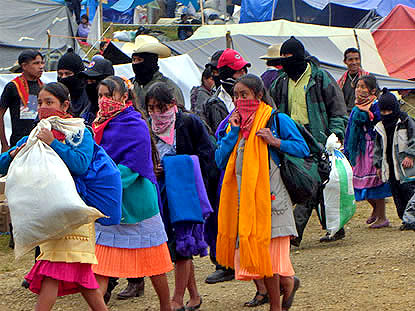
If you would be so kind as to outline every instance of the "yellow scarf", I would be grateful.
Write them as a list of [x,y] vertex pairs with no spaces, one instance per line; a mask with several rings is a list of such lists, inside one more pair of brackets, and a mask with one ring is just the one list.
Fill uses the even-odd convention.
[[253,273],[269,277],[273,275],[269,248],[271,236],[271,204],[268,149],[266,142],[255,134],[260,129],[266,127],[272,111],[271,107],[262,102],[258,108],[250,134],[245,145],[243,161],[239,211],[238,219],[238,189],[235,170],[237,150],[241,136],[241,132],[238,141],[229,159],[225,173],[221,193],[218,220],[217,255],[217,259],[220,264],[227,267],[234,267],[234,258],[237,234],[239,234],[240,266]]

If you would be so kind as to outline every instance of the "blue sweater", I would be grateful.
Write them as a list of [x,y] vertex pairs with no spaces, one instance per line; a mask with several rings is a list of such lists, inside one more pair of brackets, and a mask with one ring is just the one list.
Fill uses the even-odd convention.
[[[81,175],[86,173],[92,160],[94,147],[94,141],[91,134],[87,128],[84,132],[84,137],[81,143],[76,147],[71,145],[67,142],[66,144],[60,142],[56,139],[52,142],[50,146],[60,157],[64,161],[72,175]],[[8,169],[12,160],[10,156],[10,152],[20,146],[27,142],[28,136],[26,136],[17,142],[16,146],[5,152],[0,155],[0,174],[7,174]]]
[[[294,156],[303,158],[309,156],[310,152],[309,148],[293,120],[287,115],[283,113],[279,113],[278,115],[280,126],[280,137],[278,136],[275,121],[271,125],[270,129],[274,137],[279,138],[281,141],[280,151]],[[240,128],[231,126],[231,130],[226,134],[226,128],[220,131],[217,144],[218,146],[215,152],[215,158],[217,165],[220,169],[225,170],[230,156],[237,142]],[[269,151],[272,159],[279,166],[280,164],[280,160],[277,152],[272,147]]]

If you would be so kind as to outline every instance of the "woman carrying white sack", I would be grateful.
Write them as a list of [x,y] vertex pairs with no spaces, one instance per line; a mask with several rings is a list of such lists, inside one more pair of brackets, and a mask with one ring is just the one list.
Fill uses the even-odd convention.
[[[25,278],[30,285],[29,289],[39,295],[35,309],[37,311],[51,310],[56,301],[56,297],[80,292],[92,310],[97,311],[108,310],[98,290],[99,286],[92,271],[91,265],[97,263],[95,255],[95,239],[94,222],[82,226],[60,239],[52,239],[40,244],[41,253],[31,270]],[[69,138],[62,132],[55,129],[50,130],[43,128],[37,133],[37,138],[53,149],[66,165],[73,177],[85,174],[90,166],[93,159],[94,147],[94,141],[90,132],[80,123],[78,134]],[[68,89],[62,83],[49,83],[41,88],[38,98],[38,110],[40,122],[49,117],[56,116],[62,119],[73,118],[68,112],[70,105]],[[6,174],[12,162],[21,150],[25,147],[28,137],[24,137],[18,142],[17,146],[0,155],[0,173]],[[56,218],[46,219],[44,224],[56,222]],[[94,218],[102,217],[103,215],[94,209],[97,213]],[[11,180],[14,168],[10,168],[9,176]],[[44,195],[53,197],[54,193],[44,193]],[[68,188],[74,185],[69,184],[61,188]],[[57,198],[64,197],[59,192]]]

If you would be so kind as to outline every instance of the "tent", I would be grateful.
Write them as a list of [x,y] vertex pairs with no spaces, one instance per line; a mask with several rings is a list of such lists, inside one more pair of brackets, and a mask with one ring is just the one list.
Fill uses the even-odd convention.
[[[246,35],[239,34],[231,37],[235,48],[241,55],[246,60],[253,65],[249,68],[249,72],[258,75],[262,74],[266,69],[266,63],[258,57],[265,54],[269,45],[281,43],[288,39],[288,36],[268,36]],[[337,81],[346,69],[343,63],[343,52],[339,49],[326,37],[306,37],[298,36],[297,38],[303,43],[308,53],[318,59],[322,67],[331,73],[331,74]],[[215,51],[226,48],[226,41],[224,37],[216,37],[218,38],[188,40],[182,41],[170,41],[164,43],[174,52],[180,54],[186,54],[190,56],[199,68],[203,69],[208,59]],[[404,80],[394,79],[384,75],[375,74],[379,83],[380,87],[386,87],[392,90],[415,89],[415,82]]]
[[76,40],[70,38],[75,36],[77,28],[66,6],[50,0],[1,0],[2,9],[0,11],[0,73],[9,72],[9,68],[14,65],[20,52],[25,49],[32,48],[41,50],[43,52],[47,50],[48,46],[48,41],[47,30],[49,30],[54,37],[51,38],[50,46],[51,50],[57,50],[62,54],[66,51],[68,47],[74,47],[77,52],[79,47]]
[[365,70],[383,75],[389,75],[379,54],[370,31],[365,29],[358,29],[354,30],[349,28],[331,27],[291,22],[283,20],[277,21],[256,23],[225,25],[206,25],[198,28],[190,39],[213,39],[219,37],[224,37],[227,31],[230,31],[232,36],[239,34],[252,35],[284,36],[319,37],[326,37],[342,52],[351,47],[357,47],[357,41],[359,44],[362,56],[362,63]]
[[414,56],[415,43],[414,39],[415,35],[415,8],[411,8],[403,5],[397,5],[372,34],[379,52],[390,75],[397,78],[406,79],[415,79],[415,54]]
[[[184,94],[185,102],[186,107],[190,109],[190,91],[193,86],[200,85],[200,72],[192,60],[187,54],[182,56],[178,56],[161,59],[159,61],[160,70],[163,74],[176,82]],[[115,71],[115,75],[122,76],[129,78],[134,76],[131,64],[127,64],[123,65],[114,66]],[[0,95],[3,91],[5,85],[18,75],[12,74],[0,74]],[[57,78],[57,72],[47,72],[42,75],[42,80],[44,83],[55,82]],[[9,137],[11,133],[11,125],[9,111],[6,112],[5,119],[5,123],[6,137]]]

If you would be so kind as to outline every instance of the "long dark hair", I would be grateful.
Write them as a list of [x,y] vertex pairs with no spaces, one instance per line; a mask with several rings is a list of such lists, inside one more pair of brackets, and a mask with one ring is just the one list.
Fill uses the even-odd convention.
[[109,91],[111,96],[113,96],[114,92],[118,92],[122,95],[128,93],[128,99],[126,100],[132,101],[134,109],[140,113],[142,119],[146,122],[149,132],[151,143],[152,156],[153,166],[154,171],[157,166],[161,163],[158,151],[156,146],[155,139],[153,134],[149,123],[147,119],[146,120],[147,113],[142,110],[136,103],[136,98],[134,93],[127,85],[124,79],[120,77],[116,76],[110,76],[99,82],[98,86],[103,85],[107,87]]
[[263,82],[261,78],[253,74],[247,74],[243,76],[242,76],[235,81],[234,87],[237,83],[241,83],[243,84],[251,90],[252,90],[255,96],[257,96],[262,95],[262,96],[261,100],[271,107],[275,108],[275,105],[272,99],[269,95],[267,90],[266,90]]
[[370,92],[374,90],[375,90],[375,95],[378,96],[379,96],[380,92],[380,90],[375,76],[370,74],[368,75],[364,75],[358,78],[355,83],[354,87],[356,87],[358,82],[359,81],[363,81]]
[[162,112],[167,110],[167,105],[171,104],[174,100],[179,110],[180,110],[184,112],[188,112],[184,106],[176,101],[175,100],[172,90],[170,89],[166,83],[162,82],[156,82],[149,88],[146,94],[145,99],[145,108],[148,112],[148,104],[151,99],[155,100],[160,106]]

